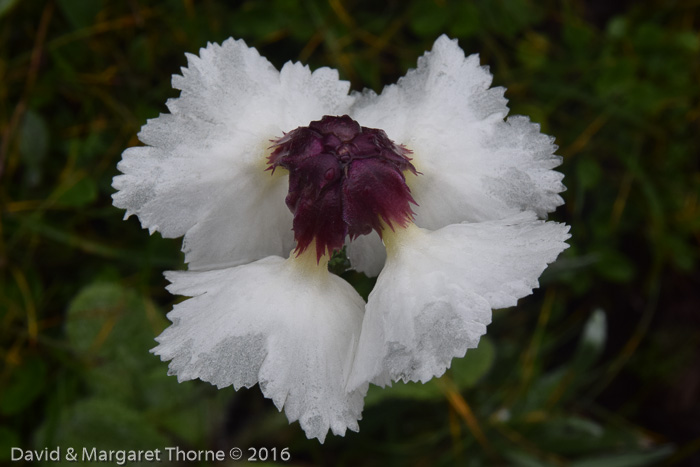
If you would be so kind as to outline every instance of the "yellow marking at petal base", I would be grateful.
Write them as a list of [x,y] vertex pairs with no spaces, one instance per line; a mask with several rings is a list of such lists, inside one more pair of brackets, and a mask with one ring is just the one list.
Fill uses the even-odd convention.
[[405,178],[405,182],[409,189],[412,195],[415,193],[416,186],[419,182],[419,178],[422,174],[422,173],[414,174],[407,170],[403,172]]
[[382,229],[381,236],[387,252],[389,256],[397,254],[407,243],[411,243],[416,237],[422,235],[423,231],[417,226],[413,222],[409,222],[405,227],[395,224],[389,226],[383,219],[381,222]]
[[277,180],[288,176],[289,173],[287,169],[283,167],[280,166],[275,168],[274,173],[270,170],[263,169],[266,176],[267,177],[271,180]]
[[277,138],[269,137],[271,138],[264,138],[256,148],[257,156],[253,159],[252,168],[254,172],[263,172],[268,179],[276,179],[288,175],[288,171],[282,167],[276,167],[273,174],[273,170],[268,170],[269,164],[268,159],[273,151],[273,143]]
[[292,266],[296,269],[300,276],[308,278],[322,279],[328,277],[328,264],[330,257],[328,253],[324,254],[320,259],[317,259],[316,250],[316,242],[314,239],[304,252],[297,254],[295,250],[291,252],[288,260]]
[[411,160],[410,161],[413,166],[417,172],[417,174],[413,174],[411,171],[407,170],[403,172],[405,178],[406,184],[411,192],[413,194],[415,186],[423,172],[421,169],[420,158],[416,158],[416,153],[406,145],[404,143],[403,147],[410,150],[412,152],[407,155]]

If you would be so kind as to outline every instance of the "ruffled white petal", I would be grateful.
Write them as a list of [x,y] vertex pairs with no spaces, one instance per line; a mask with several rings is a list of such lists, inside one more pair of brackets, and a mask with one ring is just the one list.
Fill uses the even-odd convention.
[[287,186],[287,177],[265,171],[270,140],[322,116],[346,113],[353,100],[348,94],[349,83],[338,80],[338,72],[324,67],[313,72],[300,64],[287,63],[279,72],[253,48],[248,48],[243,41],[230,39],[221,44],[211,44],[200,50],[200,56],[188,55],[188,67],[173,77],[173,86],[181,91],[180,97],[166,102],[170,113],[148,121],[138,136],[148,146],[127,149],[118,167],[125,174],[114,178],[113,186],[119,191],[113,196],[115,206],[126,209],[126,217],[136,214],[145,228],[160,231],[165,238],[185,235],[183,249],[191,269],[229,266],[248,262],[269,255],[285,255],[293,248],[292,217],[284,203]]
[[370,277],[376,277],[380,272],[386,260],[386,252],[381,240],[376,231],[373,231],[369,234],[358,237],[354,240],[347,242],[346,247],[347,256],[350,261],[353,268],[364,273]]
[[561,174],[552,170],[561,163],[561,158],[554,155],[556,148],[551,137],[541,134],[539,126],[520,116],[504,119],[508,112],[503,87],[491,88],[492,77],[487,67],[481,67],[477,54],[466,57],[456,42],[443,35],[435,43],[432,50],[419,59],[417,68],[408,72],[396,85],[386,86],[379,97],[369,90],[358,96],[351,115],[365,126],[384,129],[394,142],[405,145],[413,151],[413,163],[421,174],[415,177],[407,173],[411,193],[419,206],[415,208],[417,225],[434,230],[454,223],[501,219],[526,210],[535,211],[541,218],[564,202],[558,194],[564,190]]
[[168,370],[182,381],[199,378],[221,388],[232,385],[237,389],[258,383],[265,397],[270,398],[280,410],[284,409],[290,422],[298,420],[309,438],[314,437],[323,442],[329,428],[336,435],[344,435],[347,428],[357,431],[367,384],[347,393],[345,387],[360,330],[364,304],[361,298],[349,284],[324,270],[323,274],[307,275],[293,262],[297,260],[268,257],[250,264],[226,269],[202,272],[169,272],[166,277],[173,283],[169,288],[172,293],[194,297],[175,306],[167,317],[174,323],[156,339],[161,344],[152,350],[164,360],[171,360]]
[[454,357],[463,357],[468,348],[475,348],[491,320],[491,309],[514,306],[518,299],[531,293],[532,289],[538,287],[538,276],[568,246],[563,242],[569,237],[567,225],[537,220],[533,212],[526,212],[504,220],[451,225],[432,232],[414,226],[394,238],[395,243],[390,245],[388,258],[368,301],[359,344],[348,386],[352,388],[369,381],[382,386],[397,380],[426,382],[433,377],[442,375]]

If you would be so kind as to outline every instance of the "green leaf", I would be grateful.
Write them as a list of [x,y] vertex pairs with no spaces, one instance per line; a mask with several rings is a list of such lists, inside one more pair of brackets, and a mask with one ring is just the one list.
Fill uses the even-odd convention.
[[179,384],[176,376],[168,375],[166,364],[153,357],[156,363],[150,371],[138,377],[144,387],[143,405],[147,407],[147,414],[153,418],[158,428],[172,434],[192,445],[196,445],[205,441],[211,429],[218,426],[226,414],[226,409],[235,393],[232,387],[219,389],[207,383],[190,381]]
[[565,427],[570,429],[575,434],[595,437],[599,437],[603,435],[604,431],[603,427],[601,425],[590,420],[574,416],[563,419]]
[[589,455],[593,452],[600,452],[610,446],[616,446],[618,442],[615,432],[609,435],[605,432],[604,427],[590,420],[574,416],[555,416],[544,419],[541,423],[528,427],[530,439],[536,440],[540,449],[549,452],[556,452],[561,455],[572,457],[583,455]]
[[567,374],[564,368],[558,368],[547,373],[539,375],[533,382],[526,394],[518,403],[519,405],[515,407],[514,414],[525,414],[529,412],[546,409],[548,402],[552,396],[559,388]]
[[110,394],[125,401],[142,401],[148,389],[141,378],[135,377],[157,366],[165,373],[165,366],[148,351],[155,345],[154,338],[165,324],[161,315],[138,294],[113,283],[96,283],[84,288],[70,304],[66,319],[66,333],[71,344],[80,357],[88,366],[89,375],[88,382],[97,394]]
[[114,283],[96,283],[84,287],[68,306],[66,329],[69,340],[78,349],[87,354],[93,353],[102,357],[114,353],[123,354],[123,349],[138,351],[144,347],[148,348],[153,345],[153,338],[163,327],[164,321],[159,313],[149,313],[149,307],[145,299],[135,292]]
[[570,463],[570,467],[632,467],[656,465],[662,460],[671,455],[674,451],[673,446],[662,446],[660,448],[646,452],[618,454],[603,456],[590,457],[588,458]]
[[0,395],[0,413],[7,415],[16,414],[21,412],[30,406],[35,399],[43,392],[46,382],[47,367],[45,362],[38,358],[31,358],[13,372],[10,379],[9,385],[4,389]]
[[[224,393],[215,390],[208,385],[193,383],[179,384],[176,377],[168,375],[167,365],[148,351],[156,345],[153,338],[165,325],[165,321],[149,302],[135,292],[114,283],[95,283],[84,288],[71,303],[67,314],[66,333],[70,342],[87,367],[85,378],[92,391],[94,399],[110,404],[139,409],[143,416],[149,418],[152,429],[163,429],[192,444],[198,444],[207,436],[209,428],[213,426],[212,415],[222,413],[224,404],[228,400],[214,397]],[[202,407],[208,405],[212,409],[202,412]]]
[[492,366],[495,359],[495,347],[490,338],[484,335],[481,339],[477,348],[468,350],[465,357],[461,359],[453,359],[451,374],[455,382],[460,389],[469,388],[475,385],[479,380],[485,376]]
[[352,284],[355,289],[366,302],[376,282],[376,278],[367,276],[363,273],[353,270],[348,270],[343,273],[340,276]]
[[87,205],[91,203],[97,199],[98,191],[96,181],[93,179],[88,177],[84,177],[72,182],[72,180],[65,182],[64,186],[58,188],[60,194],[57,199],[58,203],[65,206],[75,207],[79,207]]
[[596,265],[599,274],[604,278],[612,282],[623,283],[629,282],[634,278],[635,272],[635,266],[626,256],[618,251],[611,249],[606,249],[601,252],[601,259]]
[[[82,454],[82,448],[105,450],[146,450],[161,449],[171,444],[153,425],[152,421],[142,413],[113,400],[98,398],[89,398],[64,409],[59,416],[56,430],[51,432],[48,424],[42,425],[37,431],[35,438],[38,443],[46,443],[46,445],[35,445],[36,449],[52,446],[60,446],[64,449],[72,447]],[[72,466],[77,464],[62,459],[60,462],[45,465]],[[146,462],[129,462],[129,466],[142,466],[153,465]]]

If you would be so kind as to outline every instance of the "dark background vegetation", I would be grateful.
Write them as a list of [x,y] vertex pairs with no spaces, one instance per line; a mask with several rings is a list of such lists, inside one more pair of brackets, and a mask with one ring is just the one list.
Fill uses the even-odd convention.
[[[0,0],[0,463],[9,460],[9,447],[42,448],[47,446],[140,449],[174,446],[190,449],[290,448],[290,465],[536,465],[577,466],[700,465],[700,336],[698,246],[700,238],[700,1],[563,1],[337,0],[216,2],[200,1]],[[162,271],[184,267],[179,242],[152,235],[111,205],[111,184],[122,150],[139,143],[135,135],[146,120],[166,111],[165,100],[176,95],[169,78],[187,63],[184,54],[231,36],[244,39],[279,67],[289,59],[334,68],[358,90],[368,86],[378,91],[404,74],[442,32],[457,38],[467,53],[478,53],[494,74],[494,84],[507,87],[512,114],[526,114],[557,138],[566,185],[565,204],[551,218],[572,225],[571,248],[543,275],[541,288],[513,309],[498,311],[483,343],[438,381],[370,391],[359,433],[328,437],[324,445],[308,439],[253,388],[237,392],[166,376],[167,365],[148,353],[176,297],[167,294]],[[349,272],[344,274],[361,287],[367,280]]]

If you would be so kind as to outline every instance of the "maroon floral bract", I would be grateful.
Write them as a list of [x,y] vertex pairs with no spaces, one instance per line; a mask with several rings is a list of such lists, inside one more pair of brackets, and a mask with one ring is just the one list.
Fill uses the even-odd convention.
[[289,171],[289,191],[285,201],[294,216],[293,225],[297,254],[303,253],[315,239],[317,258],[342,248],[347,235],[353,238],[368,234],[374,229],[381,235],[382,222],[393,229],[393,225],[405,226],[414,217],[409,203],[415,203],[403,173],[406,169],[417,175],[417,171],[408,158],[409,150],[392,142],[383,130],[362,127],[348,115],[339,117],[328,116],[287,133],[274,143],[274,150],[268,159],[270,171],[282,166]]

